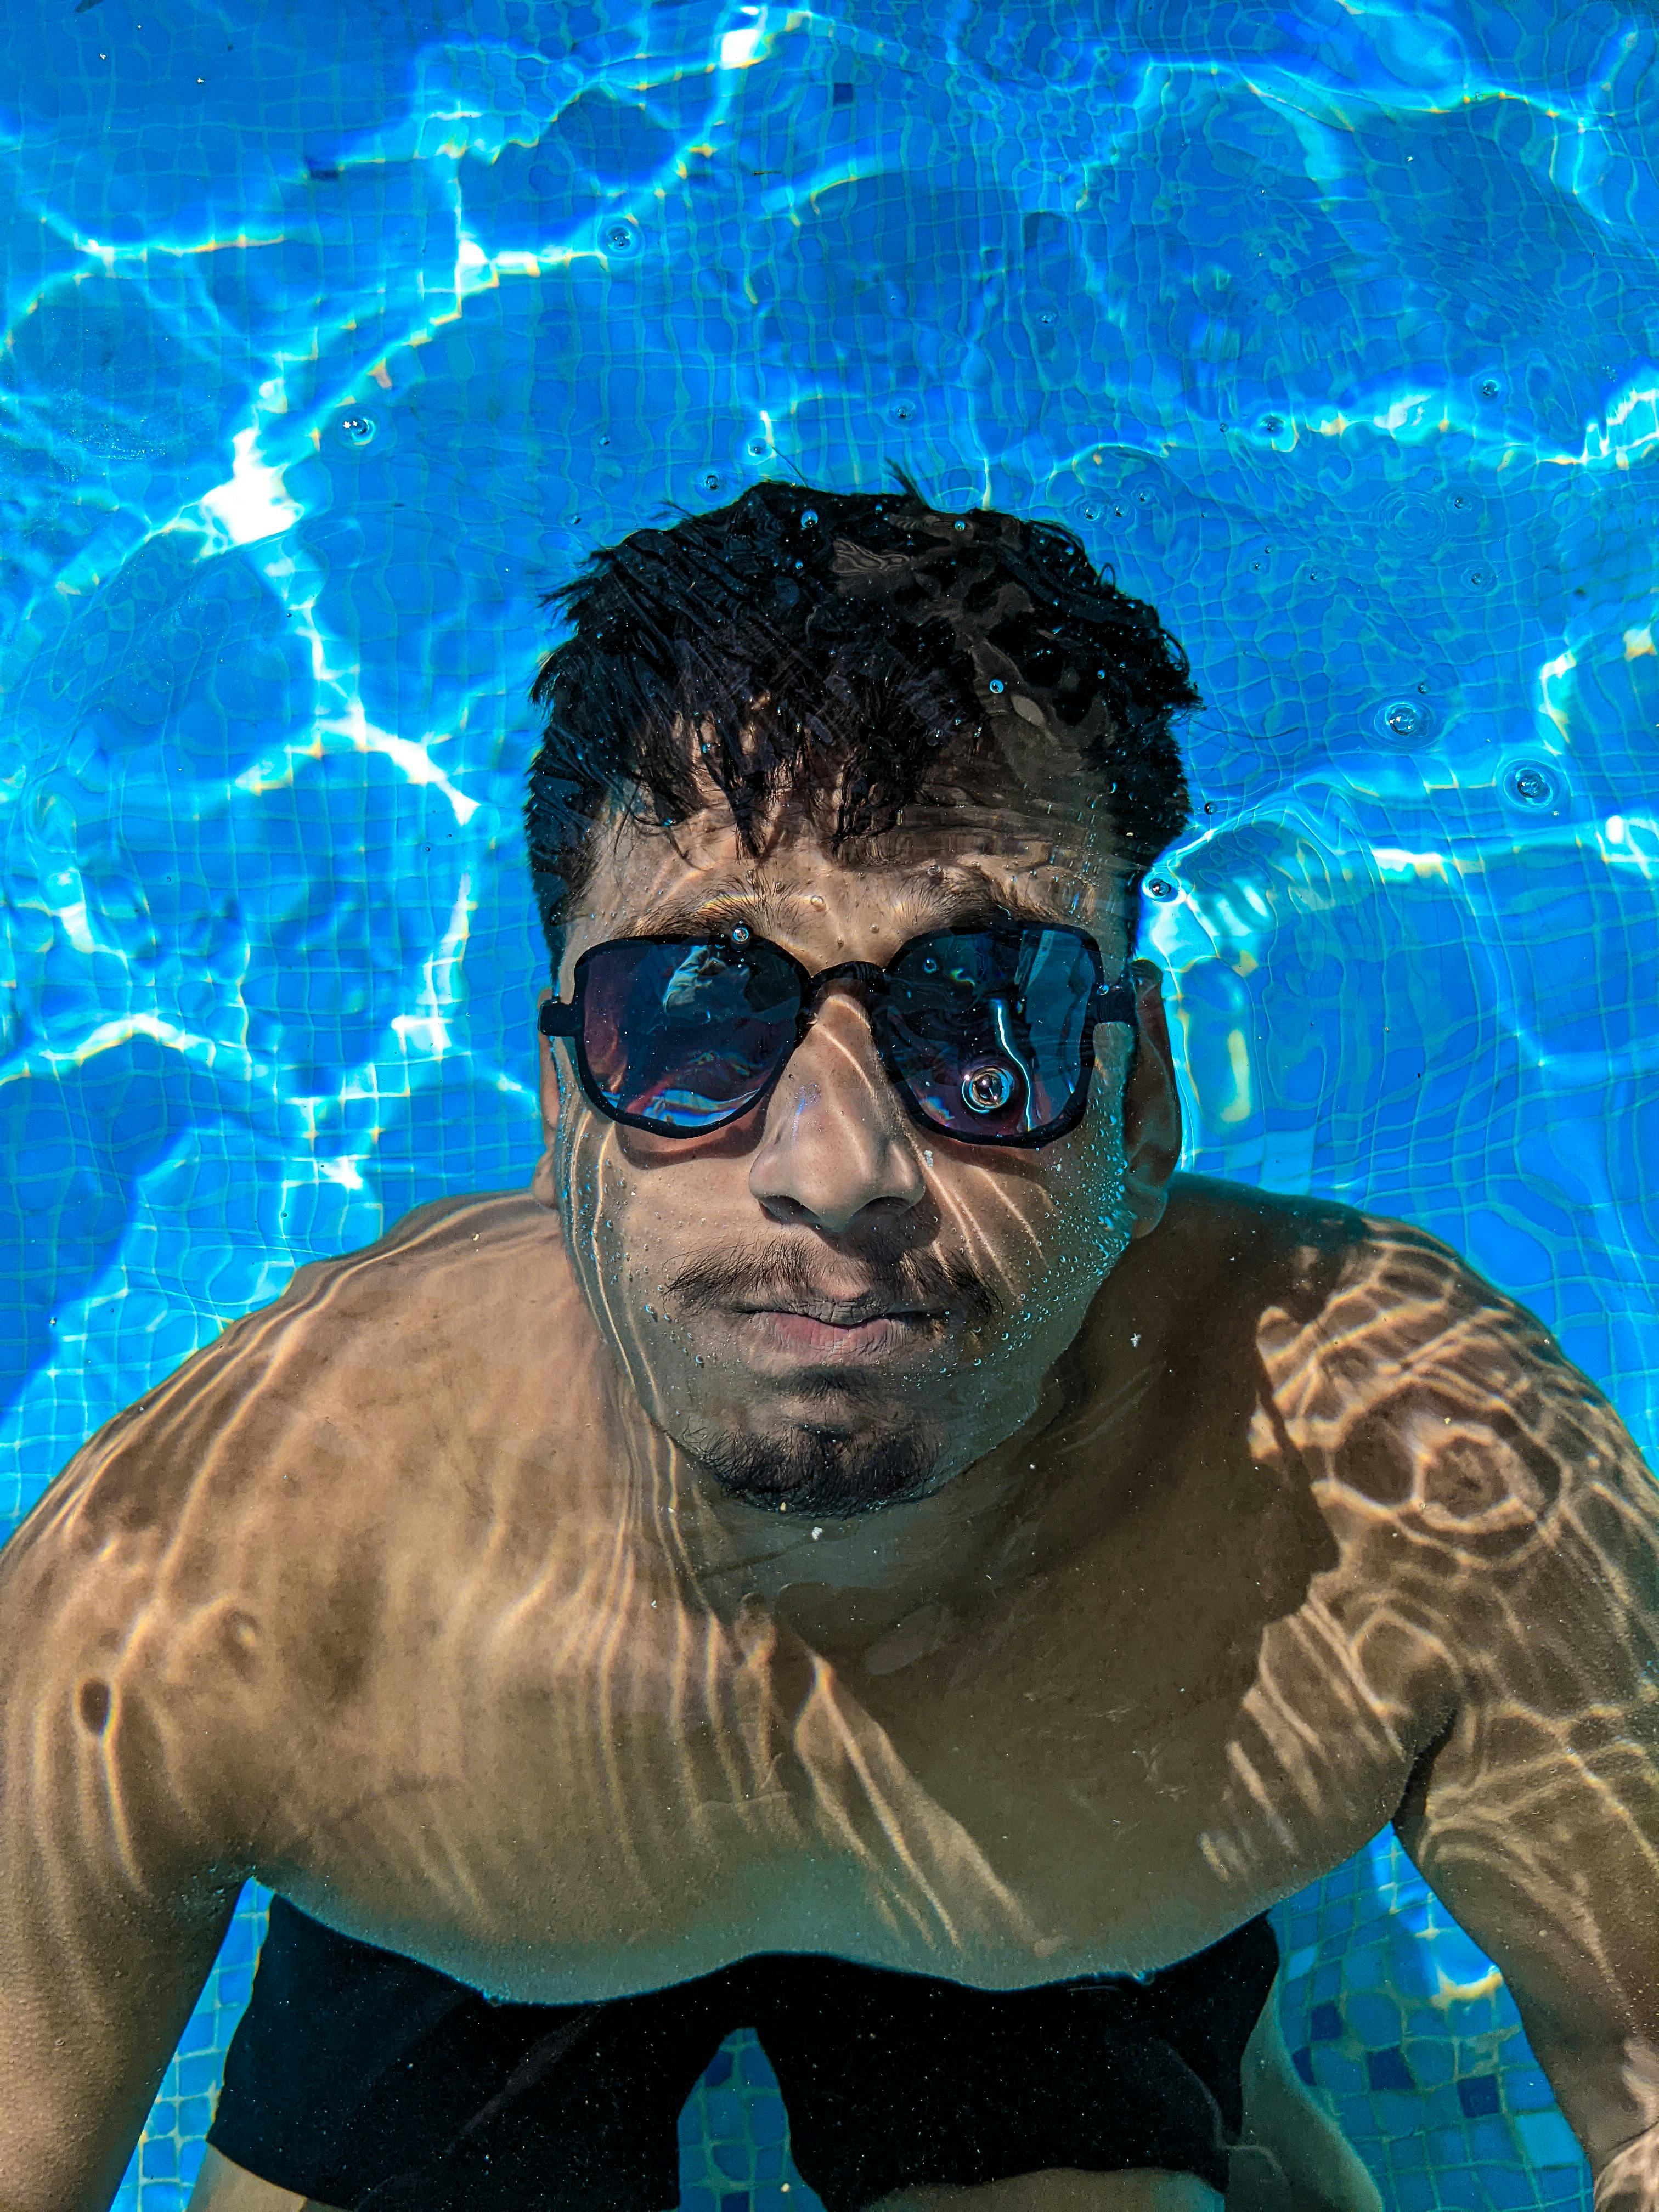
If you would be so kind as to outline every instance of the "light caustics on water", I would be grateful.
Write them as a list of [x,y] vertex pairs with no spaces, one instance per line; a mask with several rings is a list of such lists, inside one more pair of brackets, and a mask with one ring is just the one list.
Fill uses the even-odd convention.
[[[1607,7],[1220,8],[556,6],[512,0],[373,18],[308,4],[167,10],[106,0],[77,12],[12,8],[0,94],[9,347],[0,371],[0,833],[6,844],[0,1096],[8,1159],[0,1322],[10,1511],[21,1511],[84,1435],[308,1259],[362,1243],[421,1197],[523,1181],[535,1149],[530,1009],[540,969],[516,825],[543,588],[665,502],[721,504],[759,475],[871,489],[896,461],[942,506],[990,502],[1065,520],[1182,638],[1208,706],[1189,730],[1195,826],[1147,888],[1143,942],[1172,974],[1195,1167],[1397,1212],[1445,1237],[1541,1315],[1650,1444],[1659,1392],[1645,1327],[1659,1226],[1659,960],[1653,544],[1659,428],[1656,31],[1638,13]],[[1283,1911],[1288,2039],[1397,2202],[1558,2200],[1582,2172],[1495,1976],[1385,1843]],[[149,2212],[181,2202],[250,1952],[246,1917],[192,2026],[129,2186]],[[751,2142],[720,2169],[770,2186],[776,2158]]]

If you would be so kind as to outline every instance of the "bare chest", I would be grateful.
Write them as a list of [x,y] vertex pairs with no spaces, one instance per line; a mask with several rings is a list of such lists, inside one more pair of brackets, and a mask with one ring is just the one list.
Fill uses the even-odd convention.
[[1249,1578],[1210,1577],[1190,1554],[1142,1573],[1133,1558],[1039,1576],[988,1601],[929,1607],[864,1649],[826,1652],[758,1607],[730,1619],[668,1598],[661,1583],[620,1565],[601,1583],[538,1589],[477,1577],[435,1613],[386,1605],[370,1664],[306,1738],[264,1875],[298,1902],[504,1995],[549,2002],[610,1995],[697,1974],[755,1951],[807,1948],[997,1987],[1147,1967],[1192,1952],[1349,1854],[1387,1818],[1404,1790],[1412,1757],[1376,1687],[1345,1662],[1319,1595],[1285,1614]]

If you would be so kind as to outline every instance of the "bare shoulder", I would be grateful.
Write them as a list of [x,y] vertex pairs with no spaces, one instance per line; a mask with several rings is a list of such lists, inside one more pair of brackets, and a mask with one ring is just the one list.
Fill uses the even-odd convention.
[[409,1214],[371,1247],[301,1267],[274,1304],[241,1318],[93,1437],[49,1489],[3,1555],[12,1561],[70,1528],[132,1555],[173,1541],[182,1519],[202,1504],[214,1468],[235,1466],[240,1498],[276,1480],[299,1480],[328,1449],[331,1434],[377,1424],[386,1401],[422,1400],[430,1411],[473,1393],[477,1352],[511,1353],[507,1338],[558,1317],[566,1284],[555,1218],[524,1193],[440,1200]]
[[[1659,1491],[1614,1410],[1531,1313],[1485,1280],[1443,1243],[1407,1224],[1338,1207],[1189,1182],[1171,1204],[1175,1238],[1155,1279],[1170,1279],[1170,1373],[1233,1378],[1230,1390],[1185,1394],[1211,1407],[1194,1459],[1215,1472],[1199,1494],[1264,1611],[1228,1751],[1234,1778],[1200,1847],[1224,1880],[1291,1888],[1392,1817],[1455,1910],[1509,1972],[1538,1944],[1540,1886],[1576,1890],[1571,1860],[1590,1863],[1595,1833],[1624,1834],[1648,1867],[1659,1784]],[[1505,1853],[1535,1851],[1560,1823],[1559,1869],[1518,1881],[1490,1874]],[[1648,1915],[1650,1884],[1614,1883]],[[1540,1823],[1538,1790],[1553,1808]]]
[[438,1494],[491,1422],[534,1431],[535,1408],[502,1394],[505,1377],[525,1396],[523,1348],[574,1323],[553,1215],[523,1194],[441,1201],[404,1218],[372,1248],[301,1269],[274,1304],[240,1320],[88,1442],[0,1553],[0,1660],[12,1685],[52,1706],[69,1699],[100,1731],[123,1712],[125,1737],[196,1746],[203,1771],[235,1765],[235,1746],[270,1735],[256,1705],[271,1689],[270,1659],[283,1643],[309,1653],[308,1702],[350,1677],[354,1635],[373,1633],[373,1607],[362,1603],[389,1571],[391,1550],[422,1534],[422,1501]]
[[1396,1611],[1404,1600],[1425,1624],[1456,1615],[1456,1649],[1464,1667],[1507,1666],[1544,1615],[1578,1614],[1586,1638],[1627,1635],[1607,1600],[1622,1591],[1652,1626],[1654,1591],[1643,1595],[1659,1532],[1659,1490],[1614,1408],[1528,1310],[1480,1276],[1450,1246],[1411,1224],[1342,1207],[1209,1184],[1190,1189],[1191,1237],[1212,1252],[1211,1268],[1234,1269],[1260,1369],[1255,1414],[1259,1446],[1295,1455],[1327,1516],[1356,1605],[1367,1592]]
[[1569,1360],[1539,1317],[1480,1275],[1446,1243],[1406,1223],[1362,1214],[1314,1311],[1263,1310],[1262,1354],[1277,1404],[1297,1442],[1365,1513],[1389,1512],[1415,1540],[1443,1540],[1459,1551],[1497,1559],[1531,1547],[1572,1515],[1611,1529],[1607,1510],[1651,1518],[1655,1485],[1607,1396]]

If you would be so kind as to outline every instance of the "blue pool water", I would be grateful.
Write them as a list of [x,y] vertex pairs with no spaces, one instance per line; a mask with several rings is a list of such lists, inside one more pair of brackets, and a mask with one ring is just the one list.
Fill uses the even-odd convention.
[[[1189,732],[1198,823],[1147,898],[1147,935],[1179,994],[1193,1166],[1372,1203],[1443,1234],[1542,1315],[1652,1450],[1659,1391],[1652,1315],[1659,1206],[1656,527],[1659,521],[1659,77],[1651,15],[1594,0],[1157,5],[1151,0],[861,0],[851,9],[529,0],[5,2],[0,100],[8,347],[0,371],[1,1130],[14,1178],[0,1203],[0,1512],[21,1513],[85,1434],[311,1258],[355,1244],[434,1193],[521,1181],[532,1162],[531,994],[539,975],[516,819],[544,587],[664,503],[720,504],[762,474],[871,489],[899,461],[941,505],[983,501],[1065,519],[1184,639],[1209,706]],[[1281,1911],[1287,2039],[1399,2209],[1588,2203],[1586,2177],[1498,1979],[1385,1839]],[[763,2054],[738,2037],[687,2107],[686,2206],[802,2206]],[[183,2204],[258,1935],[250,1897],[169,2077],[122,2199],[131,2212]]]

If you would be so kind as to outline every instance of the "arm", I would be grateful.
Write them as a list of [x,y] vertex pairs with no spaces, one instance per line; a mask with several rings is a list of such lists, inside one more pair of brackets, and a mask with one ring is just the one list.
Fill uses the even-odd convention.
[[147,1557],[150,1531],[88,1513],[85,1487],[66,1476],[0,1556],[0,2212],[101,2212],[117,2186],[168,2059],[219,1946],[239,1884],[211,1879],[180,1792],[181,1766],[193,1766],[150,1668],[160,1631]]
[[1566,1369],[1574,1389],[1543,1375],[1493,1449],[1524,1455],[1535,1506],[1523,1541],[1505,1540],[1502,1560],[1482,1559],[1472,1547],[1455,1564],[1443,1617],[1455,1650],[1459,1695],[1441,1740],[1422,1759],[1395,1821],[1406,1848],[1449,1908],[1503,1970],[1535,2051],[1592,2165],[1598,2212],[1659,2212],[1659,1492],[1612,1411]]
[[[1299,1806],[1345,1806],[1363,1819],[1365,1778],[1387,1770],[1401,1841],[1454,1913],[1504,1972],[1538,2057],[1597,2177],[1598,2212],[1659,2212],[1659,1491],[1614,1413],[1531,1316],[1473,1275],[1443,1244],[1401,1224],[1371,1220],[1309,1294],[1263,1310],[1257,1335],[1272,1412],[1261,1439],[1316,1501],[1335,1553],[1300,1609],[1272,1624],[1243,1717],[1252,1782],[1289,1819]],[[1247,1823],[1218,1836],[1224,1868],[1253,1847]],[[1301,1873],[1287,1846],[1285,1887]]]
[[259,2179],[208,2146],[186,2212],[335,2212],[333,2209]]
[[1243,2123],[1239,2145],[1232,2154],[1225,2212],[1382,2212],[1382,2200],[1365,2168],[1335,2124],[1296,2073],[1283,2037],[1279,2017],[1279,1990],[1276,1984],[1246,2046],[1243,2064]]

